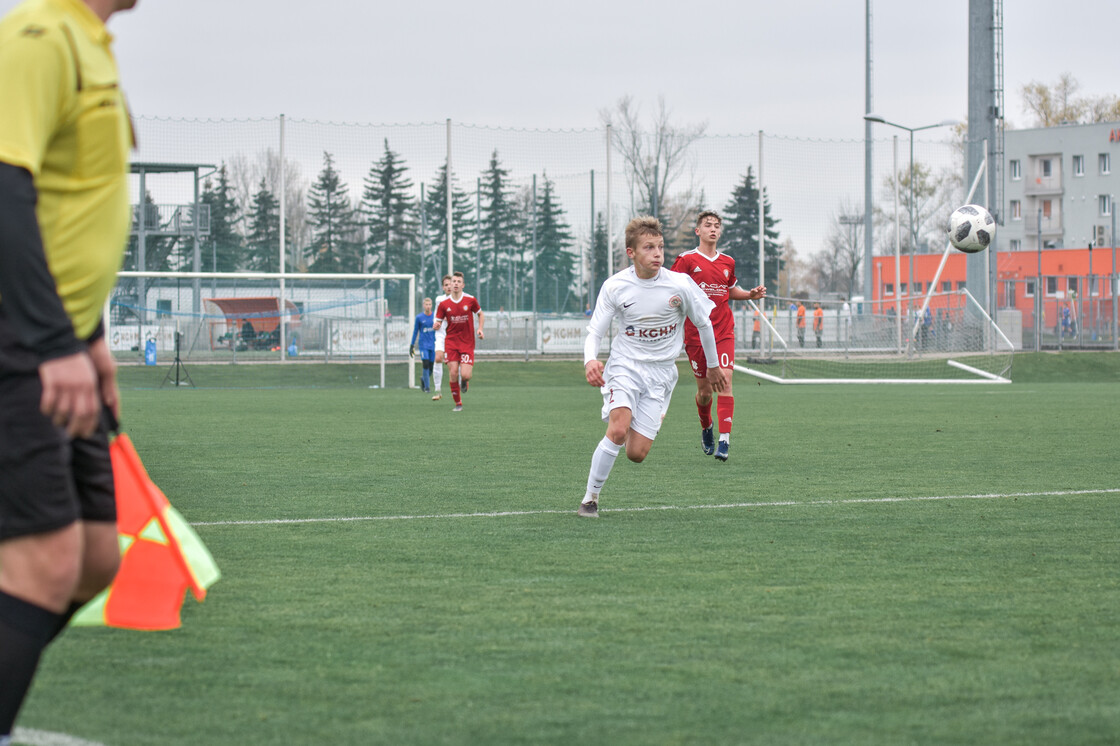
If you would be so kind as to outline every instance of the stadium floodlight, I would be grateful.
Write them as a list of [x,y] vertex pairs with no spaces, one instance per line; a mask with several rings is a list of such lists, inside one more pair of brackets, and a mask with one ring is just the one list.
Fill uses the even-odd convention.
[[[908,296],[913,293],[913,255],[917,244],[914,185],[914,132],[948,126],[955,126],[961,124],[960,120],[946,119],[937,123],[915,127],[910,127],[890,121],[875,113],[868,113],[862,118],[869,122],[883,124],[907,131],[909,135],[910,159],[909,174],[910,188],[909,211],[910,235]],[[896,285],[900,278],[895,278]]]

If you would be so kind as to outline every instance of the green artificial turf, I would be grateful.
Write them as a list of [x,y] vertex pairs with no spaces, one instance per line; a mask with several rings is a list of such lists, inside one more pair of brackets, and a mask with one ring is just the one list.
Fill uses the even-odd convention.
[[1120,726],[1120,474],[1114,442],[1120,387],[1108,382],[1117,367],[1090,362],[1075,370],[1062,354],[1063,378],[1052,373],[1050,356],[1018,356],[1012,385],[778,386],[735,374],[735,426],[729,463],[701,455],[691,381],[685,368],[668,416],[646,463],[618,460],[603,492],[599,520],[575,517],[593,449],[603,434],[599,393],[583,382],[579,362],[481,362],[461,413],[452,413],[446,380],[442,402],[401,386],[372,390],[373,366],[191,366],[198,388],[158,388],[164,370],[123,369],[124,423],[151,475],[211,549],[224,575],[201,606],[188,597],[182,630],[160,633],[73,628],[48,650],[19,725],[109,744],[687,744],[1114,743]]

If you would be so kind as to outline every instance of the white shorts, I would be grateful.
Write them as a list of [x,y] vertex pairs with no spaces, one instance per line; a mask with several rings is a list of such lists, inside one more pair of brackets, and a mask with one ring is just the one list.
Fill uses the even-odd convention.
[[650,440],[655,439],[668,408],[678,377],[676,364],[654,364],[623,361],[610,358],[604,370],[605,385],[601,389],[603,397],[602,420],[607,421],[612,410],[618,408],[629,408],[632,414],[631,429]]
[[436,330],[435,335],[435,350],[439,352],[444,352],[445,350],[446,327],[445,326],[439,330]]

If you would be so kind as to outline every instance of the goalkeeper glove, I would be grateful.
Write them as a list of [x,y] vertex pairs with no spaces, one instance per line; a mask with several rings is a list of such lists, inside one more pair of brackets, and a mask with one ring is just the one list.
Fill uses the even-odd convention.
[[414,358],[415,356],[415,345],[410,345],[409,348],[409,354],[410,358]]

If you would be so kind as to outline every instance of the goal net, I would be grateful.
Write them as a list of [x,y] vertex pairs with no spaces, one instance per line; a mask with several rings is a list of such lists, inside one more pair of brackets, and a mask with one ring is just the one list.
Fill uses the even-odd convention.
[[[300,359],[381,363],[383,380],[385,362],[407,360],[414,318],[419,311],[414,274],[367,274],[151,272],[122,271],[105,307],[105,328],[111,351],[120,362],[165,363],[178,358],[185,362],[273,362]],[[415,383],[410,365],[409,386]]]
[[804,301],[792,298],[768,297],[764,306],[751,301],[740,312],[737,327],[742,331],[736,370],[778,383],[1008,383],[1015,346],[967,291],[962,289],[908,300],[845,303],[840,300]]

